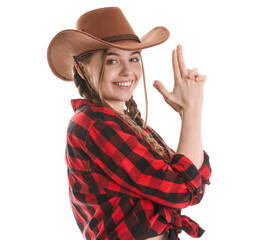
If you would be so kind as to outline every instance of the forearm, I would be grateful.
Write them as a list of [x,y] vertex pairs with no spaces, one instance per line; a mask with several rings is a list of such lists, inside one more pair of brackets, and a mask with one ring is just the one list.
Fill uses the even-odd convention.
[[201,166],[203,162],[203,151],[201,135],[201,111],[196,111],[188,110],[184,112],[182,116],[181,115],[182,123],[180,137],[177,150],[176,152],[180,154],[183,154],[191,160],[195,166],[199,169]]

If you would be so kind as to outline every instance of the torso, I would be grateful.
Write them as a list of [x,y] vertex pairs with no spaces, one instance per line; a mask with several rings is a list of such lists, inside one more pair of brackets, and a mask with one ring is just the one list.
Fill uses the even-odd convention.
[[154,237],[145,239],[148,240],[167,240],[169,231],[166,232],[161,235]]

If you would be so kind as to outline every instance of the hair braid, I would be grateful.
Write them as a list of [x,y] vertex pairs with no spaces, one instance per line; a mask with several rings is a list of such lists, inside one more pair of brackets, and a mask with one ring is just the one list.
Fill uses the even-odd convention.
[[125,102],[126,107],[127,107],[129,113],[133,116],[139,115],[141,118],[141,114],[137,106],[137,104],[133,98],[133,94],[132,96],[129,100]]

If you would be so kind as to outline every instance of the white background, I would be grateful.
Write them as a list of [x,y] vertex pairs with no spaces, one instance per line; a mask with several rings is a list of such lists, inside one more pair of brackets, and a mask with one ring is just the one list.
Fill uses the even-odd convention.
[[[182,211],[201,225],[206,231],[201,239],[205,240],[262,239],[262,164],[263,121],[262,108],[263,97],[262,70],[263,43],[262,28],[263,16],[260,1],[200,1],[195,0],[179,1],[144,1],[140,0],[124,1],[112,1],[106,0],[94,1],[67,1],[49,0],[47,1],[6,1],[1,7],[1,45],[1,95],[1,169],[0,180],[1,184],[0,209],[1,227],[0,238],[4,240],[15,239],[39,240],[54,239],[73,240],[83,239],[73,216],[68,197],[68,186],[64,156],[66,129],[73,112],[70,103],[71,98],[80,98],[74,83],[64,82],[53,75],[47,63],[46,52],[49,42],[61,30],[74,28],[77,17],[92,9],[109,6],[120,6],[138,36],[141,37],[156,26],[162,25],[167,27],[171,34],[168,41],[158,46],[143,51],[146,74],[149,108],[148,124],[156,130],[173,149],[177,148],[180,130],[180,116],[166,104],[162,97],[152,85],[154,80],[159,79],[171,92],[173,84],[171,53],[178,44],[182,44],[185,62],[188,68],[198,67],[200,74],[207,74],[207,81],[204,87],[205,95],[202,116],[202,136],[204,148],[209,155],[213,171],[211,185],[207,187],[205,196],[200,204]],[[142,80],[134,95],[144,118],[145,114],[143,87]],[[193,239],[183,232],[180,236],[182,240]]]

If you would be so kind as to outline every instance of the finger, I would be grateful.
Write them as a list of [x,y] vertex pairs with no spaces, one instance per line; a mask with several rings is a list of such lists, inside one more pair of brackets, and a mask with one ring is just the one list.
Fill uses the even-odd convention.
[[199,75],[195,77],[195,81],[198,81],[196,82],[201,81],[202,81],[202,75],[201,74],[197,74]]
[[191,69],[187,68],[186,70],[187,74],[187,77],[191,74],[195,75],[193,73],[193,69]]
[[187,78],[193,78],[193,74],[191,72],[193,71],[191,69],[187,69]]
[[198,76],[195,80],[195,81],[200,82],[206,83],[204,82],[206,82],[207,76],[206,75],[202,75],[198,74]]
[[187,75],[187,72],[183,56],[182,47],[182,45],[178,45],[177,48],[178,54],[177,58],[178,56],[178,61],[181,75],[184,79]]
[[196,78],[197,76],[198,78],[198,69],[196,68],[192,68],[194,69],[189,70],[191,69],[187,69],[187,78],[192,79]]
[[174,80],[175,84],[178,83],[181,79],[181,75],[178,62],[177,54],[177,50],[173,50],[172,55],[173,73],[174,71]]
[[165,99],[169,98],[169,96],[171,93],[166,90],[164,86],[161,82],[156,80],[156,82],[155,80],[153,86],[162,94]]
[[198,78],[198,68],[193,68],[192,71],[196,79],[197,76]]

